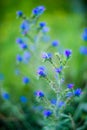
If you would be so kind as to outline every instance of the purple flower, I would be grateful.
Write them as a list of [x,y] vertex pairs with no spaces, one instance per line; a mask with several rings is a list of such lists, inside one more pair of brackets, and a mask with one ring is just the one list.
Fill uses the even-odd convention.
[[9,94],[4,92],[3,94],[2,92],[2,97],[7,100],[11,97],[10,96]]
[[71,89],[74,87],[74,84],[67,84],[67,86],[70,90]]
[[83,34],[82,35],[82,39],[85,41],[87,41],[87,28],[85,28]]
[[52,46],[56,47],[57,45],[58,47],[59,42],[56,40],[52,42]]
[[16,58],[18,62],[22,62],[22,56],[21,56],[18,54]]
[[39,16],[40,15],[45,11],[45,7],[43,6],[39,6],[35,8],[34,8],[32,12],[35,16]]
[[80,49],[80,53],[84,55],[87,55],[87,47],[83,46],[81,46]]
[[25,96],[21,96],[20,99],[20,100],[22,103],[26,103],[28,100]]
[[23,82],[24,84],[28,84],[30,81],[31,80],[27,77],[23,77]]
[[66,49],[64,53],[67,58],[69,58],[71,56],[72,52],[71,50]]
[[21,38],[17,38],[16,41],[16,43],[21,44],[23,43],[23,40]]
[[75,97],[76,96],[80,96],[82,92],[83,91],[79,88],[77,88],[74,92]]
[[43,52],[42,54],[42,58],[46,60],[48,60],[52,58],[52,54],[50,53]]
[[41,77],[46,77],[45,69],[44,66],[40,66],[37,71],[37,74]]
[[45,117],[48,117],[52,115],[52,111],[48,110],[44,110],[43,114],[44,114]]
[[41,91],[39,90],[34,93],[36,97],[42,98],[43,96],[44,98],[44,93]]
[[55,69],[56,72],[60,74],[63,68],[61,65],[60,67]]
[[40,27],[42,28],[47,24],[45,22],[40,22]]
[[17,11],[16,13],[18,17],[22,17],[23,16],[23,12],[21,11]]

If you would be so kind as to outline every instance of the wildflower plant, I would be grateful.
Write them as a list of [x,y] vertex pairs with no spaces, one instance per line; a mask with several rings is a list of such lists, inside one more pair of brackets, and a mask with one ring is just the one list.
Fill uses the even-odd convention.
[[[46,24],[45,22],[40,22],[38,21],[40,17],[44,12],[45,11],[45,7],[43,6],[38,6],[32,10],[32,13],[30,17],[26,17],[24,13],[22,11],[18,11],[17,13],[17,17],[22,19],[22,22],[20,27],[21,33],[23,36],[23,38],[18,38],[17,37],[16,42],[22,51],[23,54],[22,55],[18,54],[16,58],[17,62],[18,65],[24,63],[30,64],[29,61],[33,54],[34,62],[37,62],[37,66],[36,75],[38,78],[37,82],[38,82],[42,79],[45,84],[47,84],[47,88],[48,86],[50,90],[51,91],[47,93],[48,94],[47,96],[45,91],[43,93],[43,90],[38,90],[34,92],[34,95],[39,103],[43,106],[43,108],[40,112],[43,116],[42,124],[43,126],[43,130],[54,130],[62,128],[63,130],[63,125],[70,122],[72,123],[72,128],[70,129],[75,129],[75,127],[73,123],[74,122],[72,117],[71,114],[69,114],[65,113],[65,111],[66,107],[70,104],[74,97],[78,97],[81,95],[82,91],[80,88],[75,89],[74,86],[76,86],[72,83],[65,84],[64,70],[68,68],[68,62],[70,59],[72,55],[72,50],[68,49],[62,50],[63,51],[58,51],[60,46],[59,41],[55,40],[53,41],[52,39],[48,40],[47,39],[49,37],[48,34],[49,29]],[[23,76],[22,79],[23,79],[23,83],[26,84],[31,83],[31,78],[27,76]],[[26,102],[27,100],[23,95],[20,100],[23,102]],[[48,96],[52,92],[54,96],[52,99],[50,99],[50,96]],[[53,51],[53,53],[50,48],[57,48],[57,51]],[[40,55],[42,60],[41,65],[38,65],[38,64],[40,60]],[[47,41],[47,44],[41,44]],[[37,84],[36,82],[35,86]],[[42,84],[42,85],[43,86],[44,84]],[[50,68],[50,72],[49,70]]]

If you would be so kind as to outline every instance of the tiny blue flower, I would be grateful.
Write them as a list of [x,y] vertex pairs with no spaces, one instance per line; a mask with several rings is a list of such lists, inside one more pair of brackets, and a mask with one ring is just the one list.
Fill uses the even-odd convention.
[[20,100],[22,103],[26,103],[28,100],[25,96],[21,96],[20,99]]
[[23,12],[21,11],[17,11],[16,13],[18,17],[22,17],[23,16]]
[[20,28],[21,28],[23,32],[21,33],[26,34],[28,33],[26,32],[28,32],[30,28],[29,24],[25,19],[20,26]]
[[46,77],[45,68],[44,66],[40,66],[37,71],[37,74],[41,77]]
[[45,33],[49,32],[49,28],[45,26],[44,26],[42,30],[43,33]]
[[57,45],[58,47],[59,42],[56,40],[52,42],[52,46],[56,47]]
[[2,92],[2,97],[7,100],[11,97],[10,96],[9,94],[4,92],[3,94]]
[[82,39],[85,41],[87,41],[87,28],[85,28],[83,34],[82,35]]
[[32,12],[35,16],[39,16],[40,15],[45,11],[45,7],[43,6],[39,6],[35,8],[34,8]]
[[55,71],[60,74],[62,71],[63,67],[61,65],[59,68],[55,68]]
[[27,49],[28,47],[26,43],[22,43],[21,45],[20,43],[20,47],[23,49]]
[[24,63],[28,63],[28,61],[29,61],[31,56],[29,52],[27,51],[25,51],[23,55],[23,59]]
[[50,103],[51,101],[51,104],[56,105],[56,99],[51,99]]
[[71,56],[72,52],[72,51],[67,49],[67,51],[66,49],[64,53],[67,58],[69,58]]
[[18,62],[22,62],[22,56],[18,54],[16,58]]
[[23,82],[24,84],[28,84],[30,81],[31,80],[27,77],[23,77]]
[[48,53],[44,52],[42,54],[42,58],[46,60],[48,60],[52,58],[52,53]]
[[16,43],[21,44],[23,43],[23,40],[21,38],[17,38],[16,41]]
[[48,110],[44,110],[43,114],[44,114],[45,117],[48,117],[52,115],[52,111]]
[[40,22],[40,27],[42,28],[47,24],[45,22]]
[[75,97],[76,96],[80,96],[82,92],[83,91],[79,88],[77,88],[74,92]]
[[43,96],[44,98],[44,93],[41,91],[39,90],[34,93],[36,97],[42,98]]
[[58,104],[58,106],[59,108],[65,105],[64,101],[60,101]]
[[81,46],[80,49],[80,53],[84,55],[87,55],[87,47],[83,46]]
[[74,84],[70,83],[72,84],[67,84],[67,86],[70,90],[71,89],[74,87]]

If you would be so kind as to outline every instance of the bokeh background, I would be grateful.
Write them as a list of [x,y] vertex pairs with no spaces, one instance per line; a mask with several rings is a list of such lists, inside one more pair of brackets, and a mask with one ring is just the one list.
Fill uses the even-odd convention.
[[[27,88],[21,83],[21,79],[17,77],[14,73],[16,64],[15,65],[16,60],[16,56],[19,50],[18,49],[16,43],[16,38],[20,36],[19,26],[21,21],[16,18],[16,11],[21,10],[27,15],[27,16],[31,14],[31,10],[37,6],[39,5],[43,5],[47,8],[40,20],[42,21],[46,21],[47,25],[51,28],[49,33],[52,37],[54,39],[58,39],[62,47],[72,49],[73,54],[70,63],[69,62],[70,67],[67,69],[66,74],[66,82],[74,82],[76,87],[78,86],[82,88],[84,90],[87,84],[87,55],[84,55],[80,54],[80,50],[79,50],[81,46],[87,46],[87,42],[85,42],[82,38],[82,34],[84,30],[87,26],[87,1],[85,0],[8,0],[6,1],[0,0],[0,92],[2,88],[9,92],[12,95],[10,96],[14,95],[14,98],[11,98],[12,102],[19,102],[18,97],[21,95],[26,95],[29,99],[30,104],[35,101],[33,101],[32,94],[35,88],[32,87],[33,84]],[[33,78],[34,82],[37,79],[34,79],[35,77]],[[81,102],[85,102],[83,100],[83,98]],[[0,101],[3,102],[1,99]],[[35,120],[34,118],[31,119]]]

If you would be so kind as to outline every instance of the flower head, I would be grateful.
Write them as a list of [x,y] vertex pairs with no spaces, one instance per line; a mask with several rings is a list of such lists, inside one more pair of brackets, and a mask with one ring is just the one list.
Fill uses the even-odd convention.
[[44,93],[41,91],[39,90],[35,92],[35,96],[40,98],[44,97]]
[[42,54],[42,58],[46,60],[48,60],[52,58],[52,53],[48,53],[44,52]]
[[56,40],[52,42],[52,46],[56,47],[57,45],[58,47],[59,42]]
[[82,92],[83,91],[79,88],[77,88],[74,92],[75,97],[76,96],[80,96]]
[[20,47],[23,49],[27,49],[28,47],[26,43],[22,43],[21,45],[20,43]]
[[10,96],[8,93],[4,92],[3,94],[2,92],[2,97],[7,100],[11,97]]
[[32,12],[35,16],[39,16],[40,15],[45,11],[45,7],[43,6],[39,6],[35,8],[34,8]]
[[20,100],[22,103],[26,103],[28,100],[25,96],[21,96],[20,99]]
[[67,86],[70,90],[71,89],[74,87],[74,84],[70,83],[72,84],[67,84]]
[[31,80],[27,77],[23,77],[23,82],[24,84],[28,84],[30,81]]
[[87,55],[87,47],[83,46],[81,46],[80,49],[80,53],[84,55]]
[[40,24],[39,24],[42,29],[46,24],[45,22],[44,22],[40,22]]
[[55,71],[60,74],[62,71],[63,67],[61,65],[59,68],[55,68]]
[[16,58],[18,62],[22,62],[22,56],[18,54]]
[[59,108],[65,105],[64,101],[59,101],[58,106]]
[[85,28],[83,34],[82,35],[82,39],[85,41],[87,41],[87,28]]
[[18,17],[22,17],[23,16],[23,12],[21,11],[17,11],[16,13]]
[[68,58],[71,56],[72,52],[71,50],[66,49],[64,52],[65,56]]
[[37,71],[37,74],[41,77],[46,77],[45,68],[44,66],[40,66]]
[[44,110],[43,114],[44,114],[45,117],[48,117],[52,115],[52,111],[48,110]]
[[67,98],[69,98],[73,96],[73,92],[67,92],[66,95]]
[[24,43],[23,42],[22,38],[17,38],[16,41],[16,43],[20,44]]
[[56,99],[51,99],[50,103],[51,101],[51,104],[56,105]]

